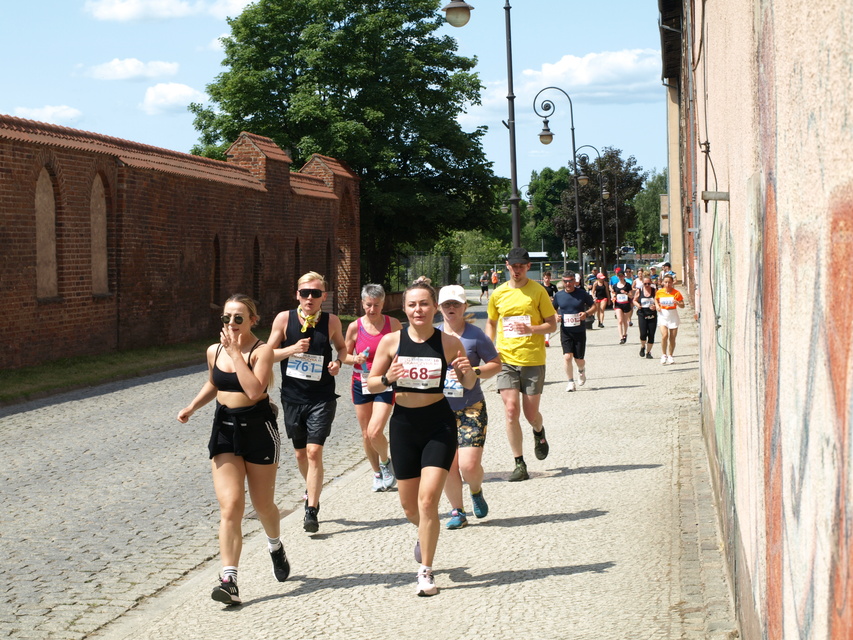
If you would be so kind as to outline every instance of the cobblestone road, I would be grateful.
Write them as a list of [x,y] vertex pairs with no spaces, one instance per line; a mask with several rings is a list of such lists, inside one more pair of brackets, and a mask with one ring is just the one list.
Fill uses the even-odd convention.
[[[611,316],[606,329],[589,332],[589,383],[577,393],[566,393],[559,346],[549,348],[548,377],[542,407],[551,446],[550,458],[539,463],[527,449],[530,482],[505,483],[511,464],[499,398],[489,393],[491,428],[484,461],[491,515],[462,530],[441,533],[435,576],[443,592],[431,600],[414,597],[413,527],[405,522],[395,493],[373,494],[346,385],[349,376],[340,376],[338,417],[326,451],[326,477],[320,533],[310,537],[302,531],[300,512],[283,520],[283,538],[294,568],[290,581],[280,584],[271,579],[265,542],[256,520],[247,519],[240,583],[245,606],[226,610],[208,598],[218,570],[217,511],[206,455],[211,409],[200,410],[186,426],[173,418],[198,389],[206,373],[198,366],[0,410],[0,446],[12,454],[0,472],[4,511],[0,532],[5,558],[0,574],[5,589],[0,607],[0,636],[27,638],[313,638],[421,637],[424,633],[449,638],[730,638],[735,632],[698,421],[698,348],[693,324],[682,326],[674,367],[637,357],[636,328],[625,346],[619,345]],[[288,511],[299,505],[303,486],[288,451],[279,473],[277,504]]]

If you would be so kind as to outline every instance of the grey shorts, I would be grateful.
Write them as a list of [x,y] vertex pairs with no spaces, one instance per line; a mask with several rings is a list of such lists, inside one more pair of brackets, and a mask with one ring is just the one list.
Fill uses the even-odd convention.
[[336,399],[332,401],[308,404],[284,403],[284,421],[287,437],[292,440],[294,449],[305,449],[308,443],[324,445],[326,439],[329,435],[336,411]]
[[545,379],[545,365],[535,366],[519,366],[503,363],[501,369],[496,378],[496,387],[498,391],[506,389],[512,389],[519,390],[525,395],[540,395],[543,391]]

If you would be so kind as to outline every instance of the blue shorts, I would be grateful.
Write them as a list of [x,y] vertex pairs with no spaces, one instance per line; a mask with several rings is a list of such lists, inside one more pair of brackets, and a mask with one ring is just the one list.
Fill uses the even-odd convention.
[[385,391],[378,394],[362,394],[361,380],[353,377],[351,387],[353,405],[361,405],[375,402],[379,402],[394,405],[394,390]]

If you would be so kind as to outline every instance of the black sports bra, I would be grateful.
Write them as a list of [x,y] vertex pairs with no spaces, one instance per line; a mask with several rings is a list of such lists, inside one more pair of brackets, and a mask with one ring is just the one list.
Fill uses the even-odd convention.
[[[236,372],[223,372],[217,365],[218,357],[223,347],[221,343],[217,349],[211,376],[212,382],[219,391],[246,393],[240,383]],[[253,346],[248,355],[247,363],[251,371],[252,368],[251,356],[256,347],[263,343],[259,338]]]

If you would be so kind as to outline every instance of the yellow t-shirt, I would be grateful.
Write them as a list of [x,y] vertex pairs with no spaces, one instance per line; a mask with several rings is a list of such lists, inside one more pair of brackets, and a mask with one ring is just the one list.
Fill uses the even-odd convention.
[[[489,299],[488,308],[489,319],[497,322],[496,345],[503,362],[517,366],[537,366],[544,365],[546,361],[545,336],[541,334],[515,335],[507,324],[516,321],[522,321],[530,325],[540,325],[547,318],[556,314],[546,289],[540,283],[530,280],[522,288],[511,288],[508,283],[504,283],[495,290]],[[504,326],[508,327],[505,334]]]

